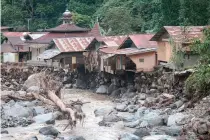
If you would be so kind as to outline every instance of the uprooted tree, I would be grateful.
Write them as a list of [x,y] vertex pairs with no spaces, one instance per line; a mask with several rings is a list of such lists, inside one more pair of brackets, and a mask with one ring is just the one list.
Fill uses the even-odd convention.
[[73,101],[69,104],[68,105],[64,103],[61,99],[61,93],[62,83],[51,74],[49,73],[51,72],[44,71],[46,72],[42,72],[34,74],[28,77],[24,84],[24,88],[26,89],[28,93],[31,93],[35,98],[40,100],[47,104],[54,105],[56,105],[60,110],[63,114],[68,116],[69,122],[67,126],[66,126],[64,130],[70,125],[71,127],[72,128],[76,126],[76,123],[78,119],[80,122],[84,120],[85,115],[82,111],[81,107],[84,103],[78,100],[77,101]]

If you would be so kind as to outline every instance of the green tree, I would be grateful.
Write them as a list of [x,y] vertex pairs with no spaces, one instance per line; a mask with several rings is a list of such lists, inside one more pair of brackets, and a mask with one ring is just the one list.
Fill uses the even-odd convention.
[[204,38],[201,40],[195,40],[195,41],[192,46],[192,48],[198,55],[199,53],[200,59],[199,64],[192,75],[189,76],[185,83],[185,86],[187,94],[190,97],[202,97],[210,94],[210,28],[206,28],[203,33],[204,33]]

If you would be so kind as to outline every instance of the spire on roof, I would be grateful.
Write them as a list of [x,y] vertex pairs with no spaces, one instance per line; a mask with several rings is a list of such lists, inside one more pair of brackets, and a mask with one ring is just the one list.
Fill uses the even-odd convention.
[[63,19],[63,24],[71,24],[72,19],[72,15],[70,11],[68,9],[68,4],[66,4],[66,10],[63,14],[62,21]]

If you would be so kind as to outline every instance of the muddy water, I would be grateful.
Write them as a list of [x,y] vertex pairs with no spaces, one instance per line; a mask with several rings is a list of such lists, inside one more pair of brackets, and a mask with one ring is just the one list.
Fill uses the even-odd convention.
[[[53,126],[56,128],[60,131],[62,136],[75,135],[82,136],[87,140],[118,140],[120,134],[122,134],[128,132],[133,132],[133,129],[126,128],[123,126],[123,122],[119,122],[110,127],[98,126],[98,122],[102,120],[102,117],[95,117],[94,112],[95,109],[103,107],[114,106],[114,105],[111,101],[107,96],[95,94],[89,91],[80,90],[76,89],[73,89],[69,90],[63,90],[62,98],[67,104],[69,100],[75,100],[79,99],[86,102],[86,101],[91,103],[86,104],[83,106],[83,110],[86,115],[83,128],[79,123],[75,129],[71,130],[68,127],[64,132],[63,129],[67,124],[67,120],[56,121],[56,124]],[[24,140],[32,136],[37,136],[39,140],[41,140],[45,138],[43,136],[38,134],[38,130],[45,125],[32,124],[31,126],[25,127],[8,128],[7,130],[9,131],[9,135],[4,134],[1,136],[2,140]]]

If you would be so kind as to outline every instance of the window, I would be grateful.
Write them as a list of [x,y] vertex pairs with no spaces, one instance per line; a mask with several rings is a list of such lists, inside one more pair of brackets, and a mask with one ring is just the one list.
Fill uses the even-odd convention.
[[144,60],[145,59],[140,58],[139,61],[140,62],[142,62],[143,64]]

